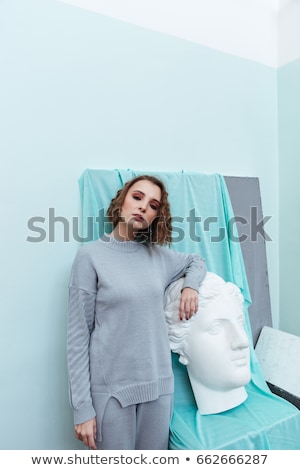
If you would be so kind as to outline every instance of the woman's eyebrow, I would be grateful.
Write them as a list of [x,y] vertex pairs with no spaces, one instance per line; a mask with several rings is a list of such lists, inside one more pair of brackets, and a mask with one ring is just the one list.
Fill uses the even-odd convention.
[[[145,193],[139,190],[135,189],[134,191],[133,189],[133,194],[135,192],[139,193],[144,196],[145,196]],[[152,198],[152,200],[158,202],[156,203],[160,204],[160,201],[156,200],[158,199]]]

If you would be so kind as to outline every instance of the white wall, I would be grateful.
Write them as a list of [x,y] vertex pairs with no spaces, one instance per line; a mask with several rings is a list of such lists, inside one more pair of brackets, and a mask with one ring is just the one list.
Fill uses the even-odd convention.
[[277,20],[278,28],[278,65],[281,66],[285,65],[300,58],[300,0],[282,0],[282,3]]
[[280,329],[300,336],[300,317],[298,311],[298,295],[299,273],[300,247],[299,243],[300,221],[299,217],[300,209],[299,173],[300,167],[300,137],[299,126],[300,104],[300,59],[282,67],[279,71],[278,81],[279,85],[279,172],[280,176],[279,183],[280,204],[279,208],[280,264]]
[[280,66],[300,57],[299,25],[300,17],[300,0],[170,0],[59,0],[65,3],[156,31],[171,35],[203,45],[221,51],[274,67]]
[[[65,355],[65,331],[68,277],[77,246],[71,234],[69,242],[64,241],[61,223],[56,222],[55,242],[49,240],[49,207],[70,222],[79,214],[79,196],[77,180],[85,168],[130,168],[142,170],[187,170],[228,175],[256,176],[260,179],[264,213],[273,217],[266,227],[273,241],[268,243],[269,274],[274,322],[278,321],[278,287],[279,283],[278,240],[277,71],[270,66],[209,48],[193,42],[139,27],[53,0],[5,0],[0,3],[0,49],[3,65],[0,78],[0,111],[2,171],[1,195],[2,253],[0,272],[2,290],[1,303],[0,374],[4,378],[1,388],[1,412],[0,447],[8,449],[63,449],[82,448],[73,436],[72,418],[68,403]],[[35,216],[42,217],[41,226],[46,232],[46,239],[39,243],[28,242],[27,237],[33,235],[27,227],[28,220]]]

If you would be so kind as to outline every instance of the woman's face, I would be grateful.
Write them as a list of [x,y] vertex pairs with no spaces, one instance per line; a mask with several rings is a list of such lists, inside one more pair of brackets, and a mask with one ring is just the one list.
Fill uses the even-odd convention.
[[209,303],[201,312],[201,308],[195,317],[191,326],[186,340],[185,353],[188,360],[188,368],[193,377],[207,387],[216,390],[227,390],[242,386],[249,382],[250,378],[250,358],[249,341],[244,326],[244,316],[242,307],[233,296],[225,295]]
[[157,185],[147,180],[140,180],[131,186],[128,191],[124,200],[120,215],[122,220],[123,229],[127,226],[129,233],[147,229],[152,223],[159,213],[161,197],[161,190]]

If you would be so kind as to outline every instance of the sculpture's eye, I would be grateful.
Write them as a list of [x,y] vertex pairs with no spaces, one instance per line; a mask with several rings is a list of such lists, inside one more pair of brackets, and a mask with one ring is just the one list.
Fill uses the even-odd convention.
[[207,329],[207,332],[212,335],[216,335],[221,333],[223,329],[223,325],[222,322],[218,321],[214,321],[216,322],[211,323]]

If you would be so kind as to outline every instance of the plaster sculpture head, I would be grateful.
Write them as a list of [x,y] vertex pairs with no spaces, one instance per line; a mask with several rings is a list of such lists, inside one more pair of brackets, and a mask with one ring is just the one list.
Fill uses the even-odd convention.
[[250,381],[250,345],[244,325],[244,299],[239,289],[235,284],[225,281],[219,276],[212,272],[208,272],[200,287],[198,313],[189,320],[180,320],[178,315],[181,291],[183,284],[183,277],[168,286],[165,293],[165,314],[167,322],[170,346],[172,351],[179,354],[179,361],[186,366],[198,409],[201,414],[215,414],[235,407],[246,401],[247,393],[244,386]]

